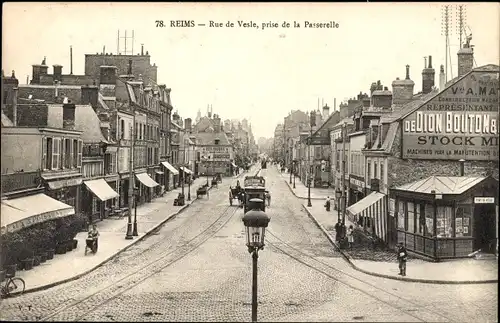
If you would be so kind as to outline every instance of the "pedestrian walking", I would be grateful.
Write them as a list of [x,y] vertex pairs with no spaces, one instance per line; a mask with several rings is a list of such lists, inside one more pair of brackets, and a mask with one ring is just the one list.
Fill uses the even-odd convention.
[[330,211],[331,203],[330,198],[328,195],[325,202],[325,205],[324,205],[326,209],[327,213],[328,212]]
[[271,202],[271,197],[270,192],[266,192],[265,195],[266,198],[268,203],[268,206],[270,206]]
[[232,189],[230,185],[229,190],[229,200],[230,206],[232,206],[232,202],[233,198]]
[[334,228],[336,233],[336,239],[337,243],[340,243],[341,238],[342,234],[342,224],[340,220],[336,223],[336,224]]
[[353,229],[353,225],[350,225],[348,231],[347,230],[347,235],[349,247],[349,249],[351,249],[354,241]]
[[406,276],[406,269],[407,255],[407,251],[402,242],[400,242],[398,243],[397,252],[397,257],[399,265],[399,275]]

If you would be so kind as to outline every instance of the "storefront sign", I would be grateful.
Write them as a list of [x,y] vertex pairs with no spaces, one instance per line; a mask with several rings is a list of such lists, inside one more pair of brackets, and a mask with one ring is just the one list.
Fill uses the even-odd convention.
[[402,123],[403,132],[402,139],[402,157],[414,159],[491,160],[498,160],[499,139],[498,141],[499,77],[499,72],[474,72],[439,94],[416,111],[405,118]]
[[349,180],[350,182],[358,191],[363,192],[364,186],[365,188],[365,183],[363,181],[350,177]]
[[493,197],[475,197],[474,199],[474,203],[477,204],[486,204],[495,203],[495,198]]

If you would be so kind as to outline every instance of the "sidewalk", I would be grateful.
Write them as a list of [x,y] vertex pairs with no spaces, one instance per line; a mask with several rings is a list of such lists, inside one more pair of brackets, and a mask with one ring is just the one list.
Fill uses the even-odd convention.
[[[293,189],[293,174],[292,177],[292,184],[290,184],[290,173],[280,173],[281,177],[285,180],[293,194],[297,197],[303,199],[308,199],[308,188],[302,183],[298,177],[295,178],[295,189]],[[328,195],[332,201],[335,199],[335,190],[332,188],[317,188],[311,187],[311,200],[325,200]]]
[[[312,201],[312,207],[307,207],[307,203],[303,203],[303,207],[312,219],[329,238],[329,239],[343,255],[353,268],[364,273],[375,276],[392,279],[416,282],[443,284],[462,284],[485,283],[498,283],[498,262],[496,257],[481,259],[464,259],[448,260],[441,262],[430,262],[419,259],[409,259],[407,263],[407,276],[403,277],[398,275],[399,270],[396,257],[381,257],[383,261],[374,261],[358,259],[353,259],[348,252],[338,249],[335,239],[335,234],[333,227],[337,220],[337,212],[333,210],[327,212],[323,206],[323,202],[317,201]],[[346,228],[353,224],[346,218]]]
[[[17,271],[16,276],[24,279],[26,283],[26,292],[32,292],[49,288],[78,278],[94,270],[118,254],[141,240],[172,217],[186,208],[196,200],[196,188],[206,182],[206,178],[197,178],[191,185],[191,201],[186,201],[185,206],[173,206],[173,201],[181,191],[181,187],[169,191],[162,197],[153,199],[151,203],[146,203],[137,207],[138,236],[131,240],[125,240],[127,228],[128,216],[118,219],[110,218],[96,223],[100,236],[98,253],[84,256],[84,250],[86,242],[87,232],[77,233],[78,247],[72,251],[62,255],[54,255],[53,259],[39,265],[28,271]],[[184,192],[187,196],[187,185]]]

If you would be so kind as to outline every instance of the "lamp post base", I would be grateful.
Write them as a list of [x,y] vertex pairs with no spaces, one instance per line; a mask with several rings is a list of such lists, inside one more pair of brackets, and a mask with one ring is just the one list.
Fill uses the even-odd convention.
[[134,236],[138,236],[138,232],[137,223],[135,220],[133,226],[133,231],[132,235]]
[[126,240],[130,240],[133,239],[132,228],[132,224],[130,221],[127,225],[127,232],[125,238]]

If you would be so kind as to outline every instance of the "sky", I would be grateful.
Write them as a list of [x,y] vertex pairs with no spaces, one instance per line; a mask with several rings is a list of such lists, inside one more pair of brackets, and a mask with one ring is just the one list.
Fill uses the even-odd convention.
[[[107,52],[117,54],[117,31],[123,36],[126,29],[129,37],[134,30],[134,54],[139,53],[142,43],[158,67],[158,82],[172,88],[172,100],[174,107],[183,118],[195,118],[199,109],[205,115],[209,104],[222,119],[245,118],[251,121],[254,137],[272,137],[275,128],[291,110],[309,111],[318,108],[318,102],[333,107],[336,97],[337,108],[342,101],[355,96],[361,91],[368,92],[372,82],[379,80],[390,89],[393,79],[405,77],[405,66],[410,64],[410,76],[415,82],[415,93],[421,90],[424,56],[432,56],[433,66],[436,70],[436,85],[439,84],[439,65],[445,65],[446,38],[442,35],[442,4],[437,3],[170,3],[3,3],[2,36],[2,68],[8,76],[14,69],[21,84],[26,83],[27,75],[31,80],[31,64],[40,64],[45,55],[52,74],[52,64],[63,64],[63,74],[69,73],[69,46],[73,47],[73,74],[84,74],[84,55],[101,52],[104,45]],[[499,3],[466,3],[466,29],[472,36],[477,66],[499,63]],[[456,9],[452,6],[450,18],[450,58],[448,80],[457,75],[456,57],[459,46]],[[305,20],[312,23],[334,21],[338,28],[304,28]],[[196,27],[170,27],[171,20],[194,20]],[[255,22],[260,28],[238,28],[238,21]],[[223,23],[234,22],[234,27],[209,27],[210,21]],[[278,23],[278,28],[262,28],[262,23]],[[163,20],[164,28],[156,27],[158,20]],[[282,27],[284,21],[290,22],[290,28]],[[294,21],[301,26],[294,29]]]

